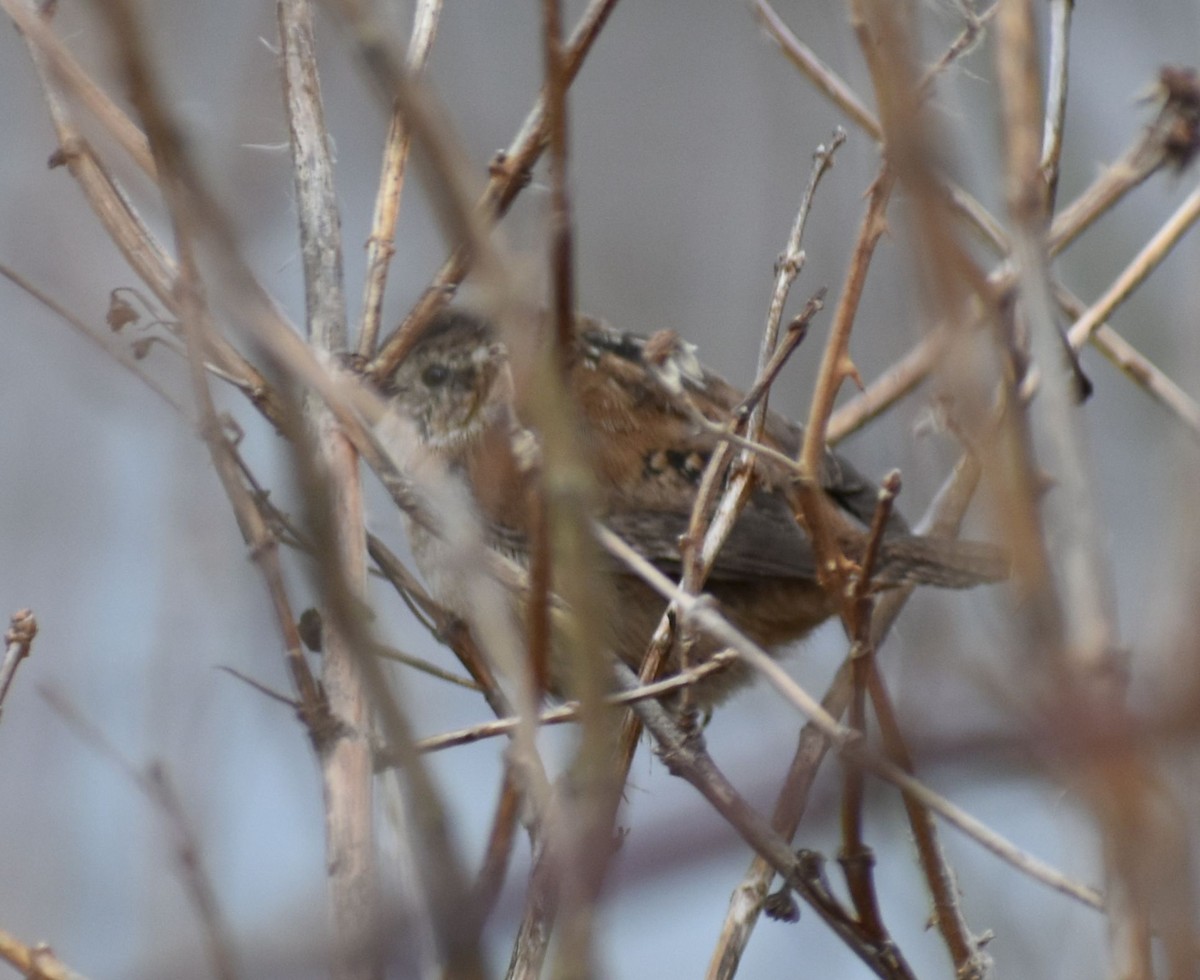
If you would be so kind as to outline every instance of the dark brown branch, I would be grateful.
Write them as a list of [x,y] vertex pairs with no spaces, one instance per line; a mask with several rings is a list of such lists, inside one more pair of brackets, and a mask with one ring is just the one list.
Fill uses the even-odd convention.
[[[734,828],[817,913],[822,919],[863,962],[880,977],[913,977],[912,973],[893,944],[876,942],[831,895],[811,857],[798,856],[768,822],[744,800],[709,757],[698,734],[684,735],[662,707],[654,702],[639,702],[635,708],[644,725],[657,742],[660,756],[670,771],[691,783]],[[614,663],[617,681],[624,690],[637,685],[636,677],[624,664]]]

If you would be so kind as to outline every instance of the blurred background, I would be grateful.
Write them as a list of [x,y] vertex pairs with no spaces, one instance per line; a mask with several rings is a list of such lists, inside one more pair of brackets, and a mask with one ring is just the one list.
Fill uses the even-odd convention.
[[[134,766],[162,763],[198,836],[247,976],[324,976],[325,875],[319,771],[292,713],[217,668],[229,665],[281,691],[288,687],[277,629],[202,442],[152,392],[11,284],[0,288],[0,601],[0,615],[31,606],[41,629],[0,720],[0,929],[52,945],[64,961],[92,977],[207,976],[199,929],[183,890],[169,828],[121,769],[73,731],[44,695],[68,701]],[[818,194],[790,311],[822,285],[836,298],[878,151],[799,76],[761,31],[747,4],[624,0],[571,88],[572,168],[580,306],[626,330],[673,329],[697,344],[702,359],[741,387],[751,382],[774,273],[817,147],[842,123],[850,136]],[[1098,837],[1071,785],[990,747],[987,736],[1023,729],[1021,656],[1005,626],[1013,598],[1002,588],[915,596],[881,656],[925,779],[998,831],[1082,881],[1102,885]],[[142,11],[157,65],[194,151],[261,278],[295,322],[303,322],[303,295],[272,3],[157,1]],[[1090,350],[1083,358],[1097,391],[1083,412],[1116,584],[1121,641],[1132,651],[1132,702],[1150,715],[1196,673],[1197,446],[1177,422]],[[641,749],[620,822],[628,831],[605,898],[603,967],[611,977],[702,976],[731,891],[749,862],[749,850],[690,788]],[[139,284],[104,235],[66,171],[45,166],[56,142],[24,43],[14,30],[0,31],[0,258],[101,332],[111,289]],[[1060,202],[1068,202],[1135,138],[1154,110],[1142,103],[1163,64],[1195,65],[1200,55],[1200,8],[1191,0],[1092,0],[1076,12]],[[433,51],[429,74],[453,127],[480,169],[513,137],[537,95],[542,71],[538,4],[511,0],[449,0]],[[1001,976],[1091,977],[1104,971],[1104,918],[1032,882],[949,828],[943,834],[973,929],[991,931]],[[335,140],[350,313],[356,318],[386,116],[331,22],[318,19],[327,119]],[[1194,397],[1200,393],[1200,240],[1189,237],[1111,323]],[[991,45],[985,42],[943,78],[937,99],[951,167],[994,214],[1004,213]],[[948,976],[896,793],[872,784],[867,823],[889,925],[920,976]],[[769,809],[794,747],[798,717],[762,684],[718,710],[706,734],[713,755],[754,803]],[[929,385],[841,447],[865,474],[904,473],[901,509],[919,516],[959,452],[953,439],[929,425]],[[1057,272],[1086,302],[1096,297],[1195,184],[1195,173],[1156,175],[1064,255]],[[927,327],[902,233],[882,242],[850,348],[868,382],[911,346]],[[744,977],[863,977],[864,968],[812,914],[795,926],[762,921],[745,955]],[[431,760],[472,868],[479,862],[501,771],[499,740],[438,754]],[[447,254],[418,181],[408,179],[384,325],[398,323]],[[795,32],[870,101],[866,71],[841,1],[779,2],[777,9]],[[422,735],[487,719],[480,698],[406,670],[399,687]],[[57,32],[118,98],[104,25],[89,6],[63,2]],[[247,430],[245,450],[280,504],[295,503],[281,443],[237,397],[223,399]],[[532,278],[542,276],[543,168],[502,229]],[[822,693],[847,646],[836,622],[807,641],[786,666],[810,692]],[[829,320],[825,313],[775,389],[773,407],[802,417]],[[380,633],[399,648],[453,665],[388,590],[377,591]],[[796,843],[835,854],[837,767],[826,766]],[[522,905],[529,848],[520,844],[488,946],[501,970]],[[931,0],[920,11],[930,61],[960,29],[955,3]],[[1195,831],[1197,756],[1185,742],[1167,770]],[[403,549],[400,518],[369,477],[372,530]],[[116,168],[153,228],[170,237],[154,191],[124,164]],[[143,364],[185,401],[184,366],[160,349]],[[316,598],[302,563],[288,566],[298,608]],[[968,523],[972,535],[1003,540],[981,508]],[[412,4],[387,10],[406,38]],[[547,734],[550,758],[570,734]],[[567,3],[569,25],[584,5]]]

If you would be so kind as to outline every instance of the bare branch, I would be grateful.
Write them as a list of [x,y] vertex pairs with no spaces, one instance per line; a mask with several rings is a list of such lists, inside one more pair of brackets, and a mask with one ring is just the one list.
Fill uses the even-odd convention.
[[[399,105],[393,107],[386,140],[370,236],[367,245],[367,273],[364,286],[363,306],[358,346],[359,356],[369,358],[374,353],[380,327],[383,299],[389,266],[394,250],[394,241],[410,144],[410,134]],[[406,59],[407,70],[415,78],[422,74],[429,59],[442,7],[442,0],[419,0],[414,9],[414,21]]]
[[1041,172],[1048,190],[1048,199],[1052,210],[1056,196],[1063,143],[1067,102],[1070,30],[1075,0],[1052,0],[1050,20],[1050,56],[1047,74],[1049,81],[1046,97],[1046,108],[1042,141]]
[[606,529],[600,527],[597,532],[605,548],[664,597],[677,603],[683,616],[692,619],[696,625],[737,651],[745,661],[768,680],[790,703],[815,724],[839,752],[852,752],[873,773],[907,792],[996,855],[1036,880],[1093,908],[1103,909],[1103,899],[1095,890],[1076,883],[1038,859],[1026,854],[989,828],[888,761],[872,755],[861,748],[857,733],[840,723],[793,680],[777,662],[715,612],[705,598],[686,594],[619,537]]
[[3,659],[0,663],[0,711],[17,672],[19,664],[30,655],[33,641],[37,633],[37,623],[31,610],[23,609],[11,615],[9,628],[4,634],[5,650]]
[[[368,980],[382,975],[382,946],[374,831],[372,747],[361,735],[370,729],[370,699],[366,679],[335,609],[325,619],[321,681],[341,736],[331,741],[320,756],[324,786],[329,902],[335,949],[334,975],[341,980]],[[347,333],[339,214],[317,67],[312,12],[308,0],[281,0],[277,3],[284,96],[290,136],[305,285],[308,336],[316,351],[331,353],[346,349]],[[314,451],[332,500],[329,549],[323,551],[322,560],[333,562],[338,572],[331,578],[360,602],[365,590],[365,549],[363,508],[357,456],[321,402],[311,398],[305,412]]]
[[[509,148],[500,155],[492,168],[490,178],[477,207],[488,224],[499,219],[508,209],[528,180],[528,176],[544,149],[548,134],[548,119],[544,93],[538,99]],[[443,266],[421,299],[402,324],[385,342],[368,367],[369,373],[375,377],[385,377],[395,369],[423,327],[444,304],[463,279],[470,267],[470,254],[463,248],[457,248]],[[616,0],[591,0],[569,40],[564,60],[567,84],[573,81],[590,49],[616,5]]]
[[48,689],[42,689],[43,698],[83,742],[98,752],[139,790],[161,815],[173,838],[174,853],[183,885],[200,921],[212,971],[219,980],[235,980],[239,976],[229,931],[219,904],[216,892],[203,860],[201,846],[165,767],[161,762],[153,761],[144,768],[136,766],[121,753],[100,728],[89,720],[62,694]]
[[1200,217],[1200,188],[1191,193],[1173,214],[1151,238],[1130,263],[1114,280],[1106,291],[1083,314],[1078,316],[1068,331],[1068,338],[1075,349],[1079,350],[1111,315],[1154,270]]
[[82,975],[69,968],[58,959],[51,948],[43,944],[29,946],[0,928],[0,958],[17,970],[28,980],[86,980]]

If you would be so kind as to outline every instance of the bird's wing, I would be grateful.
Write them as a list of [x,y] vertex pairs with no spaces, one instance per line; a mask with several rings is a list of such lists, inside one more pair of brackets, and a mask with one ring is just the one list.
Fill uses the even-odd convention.
[[[764,578],[812,578],[816,572],[811,545],[807,535],[797,524],[785,502],[778,495],[756,492],[738,520],[716,560],[710,577],[715,580],[730,580]],[[613,530],[634,545],[641,554],[666,571],[677,573],[680,567],[679,539],[686,532],[690,515],[672,511],[638,511],[610,513],[604,520]]]

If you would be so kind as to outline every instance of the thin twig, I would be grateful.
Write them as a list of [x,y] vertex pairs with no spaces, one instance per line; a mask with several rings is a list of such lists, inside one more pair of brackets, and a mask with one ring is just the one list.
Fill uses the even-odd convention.
[[[756,852],[743,879],[735,889],[706,974],[707,980],[732,980],[751,935],[768,898],[768,892],[775,870],[764,857]],[[795,752],[773,810],[771,825],[786,841],[792,841],[807,806],[809,793],[830,744],[824,733],[809,721],[802,727]],[[822,707],[834,717],[840,717],[849,702],[852,686],[849,661],[844,661],[822,700]]]
[[[767,362],[733,414],[735,419],[742,419],[752,412],[762,403],[781,372],[807,335],[809,325],[814,316],[824,308],[825,288],[821,287],[809,300],[802,312],[790,321],[784,335],[772,352]],[[747,439],[747,443],[754,445],[753,440]],[[789,458],[779,454],[782,460]],[[762,437],[759,431],[757,438]]]
[[[52,64],[48,64],[45,49],[55,41],[51,31],[23,0],[0,0],[1,6],[21,29],[38,73],[60,148],[51,161],[53,165],[65,164],[109,236],[131,267],[164,306],[177,316],[176,293],[178,270],[175,263],[152,233],[90,145],[79,132],[55,83],[69,85],[76,76],[69,72],[57,78]],[[283,416],[279,401],[265,379],[223,338],[214,333],[206,339],[205,357],[213,360],[225,376],[229,377],[259,410],[278,427]],[[126,117],[114,110],[119,119]]]
[[[380,328],[383,300],[390,262],[394,252],[394,241],[410,144],[410,134],[399,105],[393,106],[385,146],[370,235],[368,239],[362,314],[357,353],[363,358],[369,358],[374,352]],[[442,7],[442,0],[420,0],[415,5],[412,30],[406,60],[406,68],[414,78],[422,75],[430,55]]]
[[874,251],[886,228],[885,214],[896,176],[886,163],[870,186],[867,206],[861,221],[845,282],[834,317],[817,376],[799,458],[802,475],[798,488],[805,524],[812,541],[819,575],[824,582],[837,574],[838,553],[823,511],[823,493],[820,488],[821,465],[826,448],[826,432],[838,390],[846,378],[859,378],[848,350],[849,339]]
[[[528,182],[528,175],[546,146],[548,120],[544,93],[538,99],[508,149],[502,153],[492,167],[488,184],[480,198],[477,208],[489,224],[505,214],[521,190]],[[421,298],[402,324],[386,340],[367,368],[372,377],[385,377],[394,371],[425,325],[448,300],[471,266],[469,251],[460,247],[451,254]],[[585,58],[616,5],[617,0],[591,0],[568,41],[565,59],[566,83],[573,82]]]
[[[1186,426],[1193,440],[1200,440],[1200,404],[1120,335],[1105,323],[1091,334],[1092,343],[1114,366],[1142,388]],[[1081,317],[1085,311],[1084,304],[1076,298],[1065,294],[1059,289],[1059,301],[1069,314]]]
[[1187,121],[1188,106],[1182,106],[1168,95],[1164,98],[1158,114],[1126,152],[1106,168],[1095,181],[1069,205],[1056,214],[1051,224],[1047,242],[1048,255],[1053,258],[1064,250],[1097,220],[1109,211],[1126,195],[1160,170],[1171,160],[1173,141],[1181,120]]
[[784,308],[793,283],[803,268],[806,258],[802,245],[804,232],[820,182],[833,165],[835,155],[846,139],[846,132],[837,126],[828,144],[819,145],[813,155],[812,167],[788,237],[776,265],[776,278],[768,309],[766,326],[760,344],[757,373],[760,380],[747,396],[747,402],[754,406],[747,432],[752,441],[760,439],[765,423],[767,408],[767,394],[771,381],[779,369],[773,365],[778,345],[778,334]]
[[998,0],[996,0],[982,15],[975,12],[972,4],[960,3],[959,8],[964,20],[964,26],[958,35],[946,48],[936,62],[927,69],[917,85],[918,91],[925,98],[932,94],[934,81],[953,64],[976,47],[982,39],[984,27],[994,15],[998,7]]
[[[847,591],[842,615],[852,641],[849,657],[853,686],[848,711],[848,725],[863,736],[867,733],[866,700],[869,676],[874,669],[875,648],[871,641],[872,612],[871,581],[900,484],[900,472],[892,470],[881,485],[859,572]],[[874,855],[863,839],[863,808],[865,771],[853,758],[846,758],[843,773],[841,815],[842,846],[838,856],[858,919],[868,934],[880,942],[887,937],[874,882]]]
[[1075,0],[1052,0],[1050,16],[1050,52],[1047,73],[1048,81],[1040,166],[1042,178],[1046,184],[1050,209],[1053,210],[1058,185],[1067,103],[1069,68],[1070,30]]
[[85,980],[84,976],[69,968],[58,959],[51,948],[43,944],[32,946],[25,944],[9,933],[0,928],[0,959],[8,963],[27,980]]
[[1184,201],[1143,247],[1129,264],[1113,281],[1105,292],[1068,329],[1068,340],[1077,351],[1086,343],[1118,306],[1153,272],[1200,216],[1200,188],[1196,188]]
[[779,45],[784,54],[827,98],[876,141],[882,140],[882,128],[871,112],[848,84],[818,58],[814,52],[794,35],[767,0],[754,0],[754,11],[770,35]]
[[[665,695],[684,689],[723,669],[737,658],[733,652],[720,652],[704,662],[667,678],[610,696],[606,699],[608,704],[615,706],[628,705],[640,700],[661,698]],[[508,717],[481,723],[455,731],[425,738],[416,743],[421,752],[434,752],[514,732],[522,720],[516,717]],[[575,702],[569,702],[558,707],[542,712],[537,719],[538,728],[571,722],[579,718],[580,705]],[[381,764],[388,765],[387,756],[381,758]]]
[[4,635],[5,651],[3,659],[0,663],[0,713],[3,705],[20,663],[30,655],[33,641],[38,631],[37,623],[30,609],[23,609],[11,615],[9,628]]
[[125,350],[108,342],[105,338],[91,329],[84,320],[69,311],[51,296],[5,264],[0,263],[0,274],[52,312],[87,340],[115,360],[178,413],[185,415],[183,406],[154,379],[142,371],[136,359]]
[[[763,858],[756,854],[740,885],[734,890],[718,942],[710,961],[707,980],[731,980],[760,915],[774,871]],[[807,804],[807,795],[831,742],[819,726],[809,721],[802,729],[796,751],[775,806],[771,824],[789,841],[793,838]],[[978,482],[979,466],[972,456],[964,456],[947,479],[917,527],[921,531],[946,537],[956,534]],[[892,590],[877,601],[872,623],[871,642],[878,649],[913,590],[912,585]],[[852,689],[850,665],[848,659],[843,664],[822,701],[822,706],[834,718],[840,717],[848,704]]]
[[216,665],[216,669],[228,674],[269,699],[290,708],[299,715],[302,707],[298,701],[279,692],[236,668],[226,665]]
[[860,748],[857,733],[837,721],[768,654],[719,615],[706,598],[686,594],[627,543],[601,526],[596,530],[604,547],[635,574],[666,599],[677,603],[683,616],[721,642],[737,650],[746,663],[766,678],[787,701],[814,723],[840,752],[854,752],[867,768],[881,778],[914,795],[925,805],[1002,859],[1030,877],[1093,908],[1103,909],[1103,899],[1097,891],[1073,881],[1040,860],[1025,853],[995,832],[891,763]]
[[204,863],[199,841],[163,764],[154,760],[144,768],[136,766],[122,754],[100,728],[89,720],[62,694],[51,689],[42,689],[42,696],[81,741],[98,752],[139,790],[162,816],[173,838],[173,848],[183,885],[200,921],[212,972],[221,980],[235,980],[241,974],[237,967],[228,926],[221,911],[216,892]]
[[[983,947],[986,938],[975,938],[967,925],[961,906],[957,881],[939,840],[937,825],[929,811],[908,794],[902,795],[919,861],[933,900],[933,924],[941,934],[955,968],[955,977],[964,979],[985,977],[992,962]],[[882,674],[873,662],[869,675],[869,690],[887,756],[907,772],[914,773],[915,768],[897,719]]]
[[[752,455],[757,449],[765,418],[765,406],[757,403],[766,398],[772,378],[777,376],[783,360],[803,337],[811,318],[823,307],[824,289],[811,299],[794,324],[793,340],[775,359],[778,324],[792,284],[801,267],[803,234],[819,182],[831,167],[837,149],[843,141],[838,130],[828,147],[821,145],[814,154],[810,173],[777,270],[776,284],[769,303],[766,333],[761,347],[759,375],[742,405],[754,407],[753,422],[757,432],[743,448],[739,469],[721,493],[721,484],[731,463],[734,432],[722,443],[706,465],[693,505],[682,549],[684,571],[680,586],[694,593],[699,591],[747,501],[754,471]],[[674,609],[668,606],[654,633],[638,672],[642,684],[657,680],[675,637]],[[629,714],[624,722],[619,750],[626,775],[629,770],[641,730],[637,717]],[[739,412],[737,422],[745,420],[745,412]],[[717,437],[724,439],[724,430]]]
[[522,800],[519,774],[513,765],[507,764],[504,769],[504,776],[497,801],[484,855],[473,891],[473,897],[482,919],[488,919],[504,884],[516,838],[516,830],[519,823]]
[[[685,735],[660,705],[652,701],[635,704],[635,709],[658,744],[661,758],[672,774],[685,778],[797,892],[848,947],[880,977],[910,978],[914,976],[897,948],[887,940],[881,942],[870,936],[830,892],[814,862],[815,856],[799,857],[765,819],[745,801],[708,755],[698,734]],[[613,664],[618,685],[626,691],[636,686],[635,674],[621,662]]]
[[483,692],[483,687],[479,683],[445,670],[423,659],[410,655],[391,647],[381,647],[378,652],[379,657],[401,663],[427,675],[476,692]]

